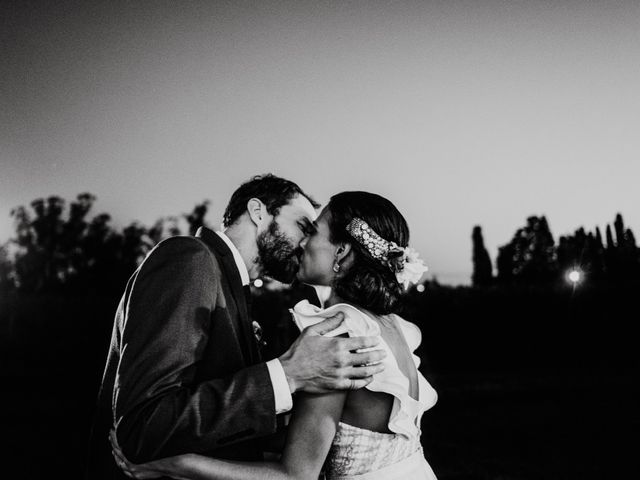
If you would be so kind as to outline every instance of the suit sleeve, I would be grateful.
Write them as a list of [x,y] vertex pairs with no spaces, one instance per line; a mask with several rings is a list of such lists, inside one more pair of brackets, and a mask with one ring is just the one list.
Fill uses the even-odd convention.
[[220,269],[207,247],[192,237],[173,237],[159,244],[143,263],[130,283],[122,323],[119,327],[121,338],[121,349],[112,405],[120,445],[130,460],[140,463],[155,458],[182,453],[208,451],[240,441],[273,433],[276,429],[276,421],[273,391],[267,368],[263,363],[245,368],[227,377],[211,379],[198,383],[195,379],[196,368],[209,339],[210,326],[215,308],[224,308],[220,282]]

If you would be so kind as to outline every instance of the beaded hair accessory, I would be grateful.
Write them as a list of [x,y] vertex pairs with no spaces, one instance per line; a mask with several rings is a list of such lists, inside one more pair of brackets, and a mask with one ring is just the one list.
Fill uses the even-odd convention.
[[385,240],[379,235],[363,220],[356,217],[346,227],[347,232],[364,247],[373,258],[388,266],[395,274],[398,281],[405,289],[411,284],[417,283],[428,268],[424,264],[423,260],[419,258],[419,254],[413,249],[409,247],[400,247],[394,242]]

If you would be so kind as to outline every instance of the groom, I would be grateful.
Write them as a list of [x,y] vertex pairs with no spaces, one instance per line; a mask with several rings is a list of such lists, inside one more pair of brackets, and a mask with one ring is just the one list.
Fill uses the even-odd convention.
[[261,460],[263,448],[260,438],[276,432],[276,415],[292,409],[292,394],[298,391],[318,393],[336,389],[356,389],[365,386],[382,367],[372,364],[382,359],[383,352],[376,350],[361,354],[354,351],[377,345],[375,338],[326,338],[321,335],[337,327],[343,318],[332,318],[305,330],[282,357],[265,362],[261,358],[247,311],[246,294],[250,280],[265,275],[287,283],[293,280],[299,265],[301,251],[300,244],[313,230],[318,205],[293,182],[269,174],[252,178],[234,191],[224,214],[224,233],[202,227],[194,237],[172,237],[158,244],[130,278],[116,313],[110,349],[99,395],[88,460],[87,480],[126,478],[112,459],[108,433],[115,425],[118,441],[126,455],[133,463],[188,452],[239,460]]

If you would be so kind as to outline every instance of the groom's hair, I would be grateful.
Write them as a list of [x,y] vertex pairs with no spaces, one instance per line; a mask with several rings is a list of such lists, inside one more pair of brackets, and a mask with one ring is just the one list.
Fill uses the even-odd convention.
[[262,175],[256,175],[236,189],[232,195],[224,213],[223,220],[224,227],[228,227],[236,222],[246,210],[248,201],[252,198],[256,198],[262,201],[265,205],[269,214],[277,216],[281,207],[287,204],[291,199],[297,195],[301,195],[308,199],[312,206],[317,209],[321,206],[301,189],[298,185],[293,182],[269,173]]

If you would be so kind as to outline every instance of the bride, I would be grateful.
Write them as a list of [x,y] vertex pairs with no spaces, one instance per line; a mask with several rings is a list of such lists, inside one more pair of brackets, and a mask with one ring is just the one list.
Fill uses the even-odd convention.
[[144,479],[166,476],[178,479],[316,479],[322,473],[330,480],[431,480],[437,478],[424,457],[420,441],[420,425],[422,414],[436,403],[437,394],[418,370],[419,358],[412,353],[420,344],[421,336],[419,328],[393,313],[399,307],[403,288],[418,280],[426,269],[414,251],[408,247],[409,230],[405,219],[392,203],[379,195],[365,192],[343,192],[333,196],[315,223],[316,231],[304,242],[304,252],[298,276],[305,283],[332,287],[324,310],[302,300],[290,311],[300,330],[340,311],[346,315],[342,325],[329,335],[379,335],[387,355],[384,359],[385,369],[365,388],[352,391],[337,391],[326,394],[297,394],[283,453],[276,462],[235,462],[191,454],[178,455],[142,464],[132,464],[123,456],[112,433],[111,439],[117,463],[131,478]]

